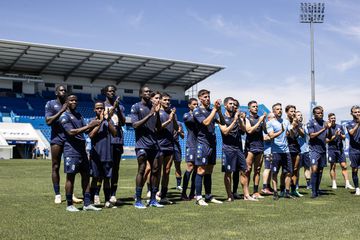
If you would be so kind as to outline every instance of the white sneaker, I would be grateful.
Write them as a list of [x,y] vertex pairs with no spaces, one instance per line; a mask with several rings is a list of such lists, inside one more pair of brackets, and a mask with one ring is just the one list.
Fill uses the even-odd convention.
[[148,191],[147,193],[147,197],[150,198],[151,196],[151,191]]
[[160,192],[157,192],[155,196],[157,201],[160,202],[161,200],[161,196]]
[[83,206],[83,211],[100,211],[103,209],[99,208],[98,208],[90,204],[91,205],[85,206]]
[[114,208],[112,209],[116,208],[118,208],[114,205],[109,201],[108,201],[106,202],[104,207],[107,208]]
[[80,210],[73,205],[68,206],[66,207],[66,211],[73,212],[79,212]]
[[59,194],[60,195],[55,195],[54,203],[57,204],[61,204],[62,200],[61,199],[61,195]]
[[222,204],[223,202],[218,200],[213,197],[209,200],[207,201],[215,204]]
[[100,200],[99,195],[94,195],[94,204],[96,205],[100,205],[101,204]]
[[73,203],[82,203],[83,201],[84,200],[77,198],[74,194],[72,197]]
[[178,186],[177,185],[176,190],[181,191],[184,189],[180,186]]
[[201,198],[197,200],[196,203],[197,204],[200,206],[208,206],[208,204],[203,200],[205,199]]
[[257,199],[264,199],[264,197],[258,193],[254,193],[252,196],[252,198]]
[[360,196],[360,188],[356,188],[355,196],[356,194],[356,196]]
[[353,189],[355,189],[350,183],[345,185],[345,189],[355,190]]
[[109,201],[113,204],[115,204],[117,202],[117,198],[115,196],[111,196]]
[[258,199],[254,198],[253,197],[249,195],[250,196],[245,197],[247,196],[244,196],[244,200],[247,201],[258,201]]
[[337,185],[336,182],[333,182],[332,185],[332,189],[337,189]]

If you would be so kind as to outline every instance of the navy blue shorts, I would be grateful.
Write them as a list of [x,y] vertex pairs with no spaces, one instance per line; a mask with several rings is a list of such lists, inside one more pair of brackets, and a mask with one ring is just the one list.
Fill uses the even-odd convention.
[[91,167],[90,172],[90,173],[92,177],[101,178],[110,178],[112,177],[113,161],[107,161],[93,160],[93,158],[90,162]]
[[67,156],[69,157],[64,157],[64,171],[65,173],[74,174],[82,172],[89,173],[90,173],[90,167],[89,162],[86,156],[84,157],[75,157]]
[[216,146],[213,147],[213,148],[204,144],[198,144],[197,149],[197,153],[195,161],[195,165],[197,166],[208,165],[215,165],[216,163]]
[[326,153],[319,153],[315,151],[310,151],[310,154],[309,154],[311,162],[311,166],[313,166],[315,165],[320,168],[323,168],[327,166],[326,155]]
[[331,163],[339,163],[346,162],[346,158],[344,152],[340,151],[328,151],[328,162]]
[[271,171],[275,173],[278,173],[280,169],[281,166],[282,168],[283,173],[288,173],[292,174],[293,173],[293,169],[291,157],[290,153],[272,153],[272,160],[271,167]]
[[161,157],[162,153],[162,152],[156,149],[148,149],[139,148],[135,149],[137,159],[143,158],[148,161],[153,162],[155,158],[156,159],[159,159]]
[[190,162],[194,163],[195,161],[195,159],[197,155],[197,150],[196,148],[192,148],[186,147],[186,151],[185,160],[186,162]]
[[268,154],[264,155],[264,169],[271,169],[272,155],[273,154]]
[[179,162],[181,162],[182,161],[181,150],[180,146],[176,144],[174,144],[174,161]]
[[51,138],[50,144],[52,145],[56,145],[63,146],[65,142],[65,139],[59,136],[55,136],[52,140]]
[[360,154],[349,154],[350,162],[351,164],[349,165],[353,168],[360,168]]
[[310,159],[309,152],[304,152],[306,153],[300,153],[300,159],[299,168],[303,167],[307,168],[307,169],[311,167],[311,163]]
[[227,173],[231,172],[240,171],[246,171],[247,168],[246,161],[245,157],[242,151],[238,150],[223,150],[222,155],[222,172],[227,172]]

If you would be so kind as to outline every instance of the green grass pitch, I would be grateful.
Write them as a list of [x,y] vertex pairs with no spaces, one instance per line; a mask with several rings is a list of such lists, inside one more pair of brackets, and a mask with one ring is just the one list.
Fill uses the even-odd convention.
[[[360,219],[360,197],[355,196],[347,190],[343,188],[344,182],[338,170],[338,189],[333,191],[330,187],[329,170],[325,169],[323,180],[321,188],[329,194],[314,200],[310,199],[310,191],[301,187],[304,198],[294,200],[281,199],[275,203],[270,196],[258,202],[246,202],[242,200],[238,200],[232,203],[202,207],[195,205],[194,201],[186,202],[176,201],[181,194],[173,188],[175,184],[174,169],[172,171],[169,186],[170,197],[176,203],[163,209],[150,208],[142,210],[134,209],[132,197],[134,193],[135,176],[137,169],[137,162],[132,160],[122,161],[121,165],[118,195],[125,204],[116,209],[104,209],[100,212],[86,212],[70,213],[65,211],[66,202],[55,206],[51,181],[51,164],[49,160],[0,160],[0,239],[156,239],[296,239],[358,239]],[[214,170],[213,183],[213,194],[219,199],[226,199],[222,175],[219,162]],[[80,176],[76,178],[75,194],[81,197]],[[64,175],[62,174],[61,185],[64,186]],[[62,186],[61,191],[64,200],[64,190]],[[304,185],[303,175],[300,182]]]

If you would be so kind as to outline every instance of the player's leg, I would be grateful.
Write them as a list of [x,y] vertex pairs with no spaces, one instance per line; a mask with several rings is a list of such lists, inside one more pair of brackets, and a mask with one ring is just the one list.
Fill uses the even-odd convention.
[[112,144],[111,147],[112,147],[113,161],[113,169],[111,180],[111,195],[110,202],[115,203],[116,203],[117,199],[116,198],[116,194],[118,186],[119,174],[119,169],[121,160],[121,156],[123,152],[123,149],[121,145],[116,144]]
[[189,199],[186,193],[188,186],[191,175],[194,170],[194,166],[193,162],[190,162],[190,161],[186,163],[186,170],[184,174],[183,182],[182,193],[182,197],[181,195],[182,200],[189,200]]
[[247,151],[246,156],[246,161],[247,167],[246,176],[248,180],[247,181],[248,186],[250,184],[250,180],[252,169],[252,167],[254,160],[255,157],[253,153],[249,151]]
[[290,153],[285,153],[281,154],[281,159],[283,174],[285,177],[285,198],[292,198],[291,194],[290,196],[290,191],[293,173],[293,168],[294,170],[293,164],[292,166],[293,161],[291,157]]
[[89,164],[87,158],[85,161],[85,159],[81,162],[80,167],[81,182],[83,193],[84,201],[83,210],[86,211],[100,211],[101,209],[102,208],[98,208],[92,205],[91,204],[90,184],[90,173]]
[[294,196],[298,197],[302,197],[303,195],[298,192],[297,187],[299,173],[300,165],[300,154],[293,155],[295,156],[292,156],[293,172],[291,178],[291,194]]
[[181,184],[182,176],[181,165],[181,161],[174,161],[175,170],[176,184],[176,189],[180,191],[182,190]]
[[202,190],[203,180],[205,173],[205,165],[198,165],[197,168],[195,180],[195,192],[197,203],[198,204],[201,206],[206,206],[208,205],[204,200],[202,197]]
[[136,177],[136,183],[135,181],[136,186],[135,193],[135,204],[134,206],[139,209],[147,208],[143,204],[141,200],[142,191],[144,180],[144,176],[148,157],[145,149],[136,149],[137,160],[138,164],[138,169]]
[[66,176],[65,190],[66,194],[67,207],[66,210],[71,212],[75,212],[79,211],[73,204],[73,202],[72,198],[73,192],[75,180],[75,173],[67,173]]
[[264,198],[264,197],[260,195],[258,187],[259,187],[261,171],[261,169],[263,162],[263,153],[257,153],[254,158],[254,172],[253,176],[254,190],[253,197],[256,198],[260,199]]
[[147,188],[147,197],[150,198],[151,194],[151,182],[150,178],[151,174],[151,167],[149,162],[147,161],[146,167],[144,175],[144,181],[143,186],[144,186],[146,182]]
[[270,191],[270,182],[271,178],[270,176],[271,168],[270,163],[271,165],[271,154],[266,154],[268,155],[264,155],[264,162],[263,179],[263,186],[262,191],[261,189],[262,194],[268,195],[272,195],[274,193]]
[[161,181],[161,190],[160,194],[161,198],[160,203],[163,204],[172,204],[172,202],[168,200],[167,196],[169,180],[171,169],[172,164],[174,155],[172,154],[168,155],[164,155],[163,160],[163,169]]
[[342,174],[345,181],[345,188],[348,189],[354,189],[354,188],[350,183],[347,168],[346,158],[344,152],[339,152],[338,155],[339,162],[342,170]]
[[277,184],[278,186],[278,175],[280,164],[281,157],[279,153],[274,153],[272,154],[271,171],[271,175],[273,190],[273,198],[274,200],[278,200],[279,198]]
[[336,178],[336,162],[334,161],[335,162],[330,162],[330,177],[332,181],[332,189],[337,189]]
[[60,176],[59,171],[61,162],[61,158],[63,151],[63,146],[55,144],[53,144],[51,145],[52,165],[52,177],[53,189],[55,194],[55,198],[54,202],[57,204],[59,204],[61,203],[60,184],[59,186],[60,180]]
[[159,190],[159,185],[161,177],[161,173],[163,161],[163,157],[162,152],[154,150],[151,150],[149,156],[150,154],[149,160],[151,168],[151,195],[150,199],[149,206],[154,207],[160,208],[164,207],[164,206],[158,203],[156,199],[156,195]]

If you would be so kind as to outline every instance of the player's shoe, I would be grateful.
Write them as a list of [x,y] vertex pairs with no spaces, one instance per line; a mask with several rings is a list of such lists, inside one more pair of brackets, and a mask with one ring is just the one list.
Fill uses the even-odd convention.
[[345,189],[347,189],[354,190],[355,188],[349,183],[345,185]]
[[198,199],[196,200],[196,204],[200,206],[208,206],[208,202],[207,204],[203,198]]
[[110,201],[113,205],[114,204],[118,201],[117,200],[116,196],[111,196],[109,200],[109,203]]
[[82,203],[83,201],[84,200],[77,198],[74,194],[72,197],[73,203]]
[[360,196],[360,188],[356,188],[355,194],[356,196]]
[[337,189],[337,185],[336,182],[333,182],[332,185],[332,189]]
[[250,196],[244,196],[244,201],[258,201],[258,199],[254,198],[253,197],[249,195]]
[[159,192],[157,192],[155,196],[157,202],[158,200],[158,203],[161,199],[161,193]]
[[283,198],[285,195],[285,191],[281,191],[279,195],[280,198]]
[[174,203],[167,198],[162,198],[159,202],[160,204],[165,205],[170,205]]
[[234,197],[230,197],[225,201],[228,202],[233,202],[234,201]]
[[277,192],[274,192],[273,195],[273,200],[276,200],[274,201],[279,200],[279,196]]
[[271,189],[266,188],[264,189],[262,189],[261,192],[263,195],[273,195],[273,192],[269,190]]
[[61,204],[62,200],[61,199],[61,195],[59,194],[60,195],[55,195],[54,203],[57,204]]
[[290,193],[286,192],[284,196],[284,198],[291,199],[295,199]]
[[118,208],[116,206],[109,201],[107,201],[104,206],[106,208]]
[[290,195],[296,197],[303,197],[302,193],[301,195],[296,189],[295,191],[291,191]]
[[148,191],[146,196],[148,197],[146,198],[150,198],[151,196],[151,191]]
[[192,200],[185,194],[187,193],[182,193],[181,196],[181,200],[183,201],[187,201]]
[[180,186],[178,186],[177,185],[176,190],[181,191],[184,189]]
[[259,199],[264,199],[263,195],[262,197],[260,193],[254,193],[252,196],[252,198]]
[[135,202],[134,207],[138,209],[146,209],[146,206],[141,202],[143,201],[139,200]]
[[95,206],[91,204],[87,206],[83,206],[83,211],[100,211],[103,209],[95,207]]
[[218,200],[213,197],[209,198],[211,199],[205,199],[207,203],[208,202],[216,204],[223,204],[223,202]]
[[66,211],[73,212],[79,212],[80,210],[73,205],[68,206],[66,207]]
[[96,205],[100,205],[101,204],[99,195],[94,195],[94,204]]
[[236,199],[242,199],[243,197],[238,193],[233,193],[233,198]]
[[160,204],[158,201],[153,199],[153,200],[150,201],[149,204],[150,207],[163,208],[164,208],[164,205]]

